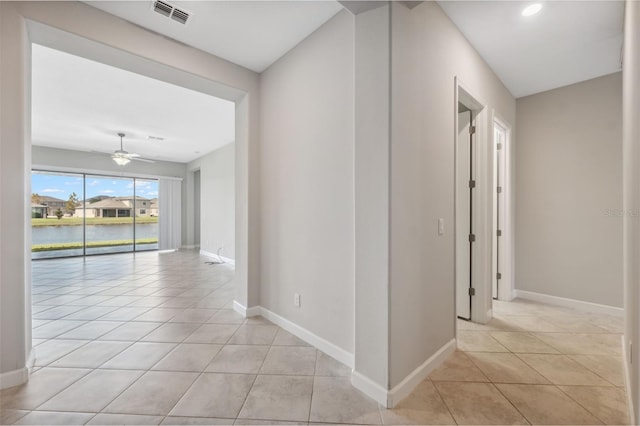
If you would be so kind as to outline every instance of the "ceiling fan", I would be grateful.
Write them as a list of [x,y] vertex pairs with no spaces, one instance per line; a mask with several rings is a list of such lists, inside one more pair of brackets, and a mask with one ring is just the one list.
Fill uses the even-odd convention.
[[152,163],[156,162],[149,159],[143,158],[138,154],[133,153],[129,153],[123,149],[123,137],[126,135],[120,131],[117,135],[120,137],[120,149],[115,151],[111,156],[115,163],[120,166],[124,166],[130,162],[131,160]]

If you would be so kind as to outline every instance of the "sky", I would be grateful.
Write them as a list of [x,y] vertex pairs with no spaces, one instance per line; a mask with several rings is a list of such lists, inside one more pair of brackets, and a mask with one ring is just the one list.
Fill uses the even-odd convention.
[[[90,198],[100,195],[113,196],[133,196],[134,179],[130,178],[103,177],[90,175],[86,175],[86,197],[83,194],[83,175],[36,172],[32,172],[32,193],[67,200],[71,193],[75,192],[79,200],[86,198]],[[136,196],[152,199],[158,197],[158,182],[154,180],[146,180],[136,179]]]

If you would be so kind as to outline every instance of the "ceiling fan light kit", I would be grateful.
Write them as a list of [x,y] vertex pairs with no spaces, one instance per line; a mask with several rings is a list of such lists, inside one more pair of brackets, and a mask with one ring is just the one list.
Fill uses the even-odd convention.
[[126,157],[119,155],[117,154],[119,153],[116,153],[112,155],[112,158],[117,165],[120,166],[124,166],[130,162],[130,159]]
[[115,151],[113,155],[111,157],[118,166],[124,166],[130,162],[130,159],[128,158],[128,154],[127,152],[123,150],[123,138],[125,134],[121,132],[117,134],[120,138],[120,150]]
[[117,165],[122,167],[128,164],[132,160],[140,161],[145,162],[152,163],[155,161],[148,159],[140,158],[139,154],[129,153],[123,149],[123,137],[126,135],[120,131],[117,135],[120,137],[120,149],[115,151],[111,156],[113,160]]

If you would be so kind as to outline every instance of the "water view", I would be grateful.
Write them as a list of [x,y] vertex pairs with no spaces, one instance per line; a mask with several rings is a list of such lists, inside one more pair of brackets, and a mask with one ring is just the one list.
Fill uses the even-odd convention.
[[32,216],[32,259],[54,257],[79,256],[86,254],[115,253],[146,250],[154,250],[158,248],[158,184],[156,180],[33,171],[32,176],[32,192],[31,196]]

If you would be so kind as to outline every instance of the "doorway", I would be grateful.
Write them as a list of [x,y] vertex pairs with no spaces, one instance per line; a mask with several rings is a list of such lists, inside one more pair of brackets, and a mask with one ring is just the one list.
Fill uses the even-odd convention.
[[456,78],[455,83],[455,130],[454,134],[455,142],[454,227],[454,263],[456,316],[464,320],[484,323],[490,319],[492,306],[491,301],[492,246],[493,242],[491,236],[492,230],[493,206],[490,202],[490,189],[493,184],[492,177],[492,148],[490,142],[492,138],[488,109],[485,103],[475,96]]
[[473,225],[473,202],[475,186],[474,171],[475,149],[474,145],[475,133],[475,120],[474,111],[458,101],[457,117],[456,174],[456,263],[457,315],[459,319],[471,320],[472,308],[472,298],[474,293],[472,269],[473,265],[473,244],[475,239]]
[[511,206],[510,163],[509,159],[510,151],[510,126],[503,120],[497,117],[494,112],[493,123],[493,177],[494,187],[492,203],[494,208],[493,215],[492,271],[492,288],[491,295],[493,300],[511,301],[513,297],[512,258],[513,236],[511,214]]

